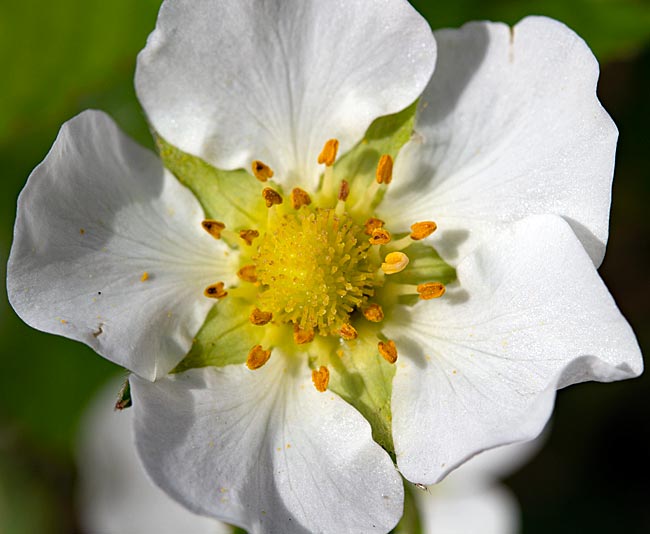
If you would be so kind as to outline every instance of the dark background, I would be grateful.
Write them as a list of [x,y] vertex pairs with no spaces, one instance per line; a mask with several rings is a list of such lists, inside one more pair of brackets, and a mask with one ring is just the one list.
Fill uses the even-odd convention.
[[[132,87],[135,58],[154,26],[158,0],[58,0],[24,0],[0,5],[0,189],[0,270],[3,276],[10,245],[17,196],[32,168],[44,158],[62,122],[88,107],[108,111],[129,134],[151,147],[147,128]],[[456,26],[473,19],[501,20],[512,24],[528,14],[545,14],[563,21],[583,36],[601,62],[600,98],[620,129],[608,251],[600,273],[634,328],[643,349],[649,347],[650,297],[648,229],[650,194],[650,2],[628,0],[462,1],[446,2],[413,1],[434,28]],[[73,450],[79,417],[95,390],[120,370],[80,344],[31,330],[16,317],[8,304],[3,285],[0,306],[0,532],[11,534],[48,534],[77,532],[73,499],[75,475]],[[524,533],[561,533],[650,532],[649,474],[650,428],[650,376],[614,384],[583,384],[559,393],[549,443],[535,460],[508,481],[523,506]]]

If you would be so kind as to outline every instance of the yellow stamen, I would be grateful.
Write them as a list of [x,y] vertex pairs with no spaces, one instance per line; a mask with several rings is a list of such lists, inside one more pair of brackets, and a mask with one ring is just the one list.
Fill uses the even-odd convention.
[[218,282],[207,287],[204,291],[204,295],[209,298],[222,299],[228,295],[227,291],[224,290],[224,282]]
[[240,279],[244,281],[253,283],[257,281],[256,270],[255,265],[245,265],[238,270],[237,275]]
[[341,326],[340,332],[340,336],[345,340],[353,340],[358,337],[358,333],[356,329],[351,325],[346,323]]
[[254,308],[251,313],[249,317],[250,322],[254,325],[258,326],[262,326],[268,324],[272,319],[272,313],[263,311],[257,308]]
[[240,238],[244,240],[248,246],[252,245],[253,240],[259,237],[259,232],[256,230],[247,229],[245,230],[241,230],[239,233]]
[[350,192],[350,188],[349,184],[346,180],[342,180],[340,186],[338,196],[338,200],[341,201],[345,202],[346,201],[348,197]]
[[265,201],[267,209],[276,204],[282,204],[283,200],[280,194],[276,191],[271,188],[266,187],[262,192],[262,195]]
[[274,172],[269,166],[258,160],[252,161],[252,171],[255,177],[261,182],[265,182],[274,176]]
[[202,221],[201,225],[210,235],[216,239],[220,239],[222,231],[226,228],[225,223],[211,219],[207,219]]
[[383,154],[380,159],[376,171],[376,180],[378,184],[390,184],[392,180],[393,164],[393,158],[387,154]]
[[294,342],[299,345],[308,343],[312,341],[315,337],[315,333],[313,329],[308,329],[302,330],[298,325],[294,325],[294,333],[293,331]]
[[336,139],[329,139],[325,144],[318,158],[318,164],[324,164],[329,167],[333,165],[336,159],[337,154],[339,146],[339,141]]
[[372,245],[381,245],[389,243],[391,240],[391,235],[386,229],[382,228],[375,228],[372,232],[369,240]]
[[385,342],[381,341],[378,344],[378,349],[381,355],[388,363],[393,364],[396,362],[398,355],[395,343],[391,339]]
[[386,255],[384,263],[382,263],[381,267],[382,271],[386,274],[395,274],[400,272],[405,269],[409,262],[409,259],[407,255],[401,252],[392,252]]
[[271,355],[271,350],[265,350],[259,345],[255,345],[250,351],[247,357],[246,365],[250,370],[254,370],[258,369],[264,365],[269,359]]
[[422,222],[418,222],[411,225],[411,231],[410,238],[414,240],[420,240],[425,238],[432,234],[437,228],[436,222],[431,221],[426,221]]
[[321,392],[325,392],[327,389],[329,381],[329,371],[326,366],[322,366],[317,370],[312,370],[312,380],[317,391]]
[[307,192],[300,188],[294,188],[291,193],[290,198],[292,205],[293,209],[298,209],[303,206],[311,204],[311,198]]
[[141,282],[144,282],[148,280],[150,276],[149,277],[149,273],[145,271],[142,275],[140,279]]
[[371,322],[381,322],[384,318],[384,313],[382,308],[379,304],[373,303],[367,307],[363,309],[363,314],[366,319]]
[[365,231],[365,235],[371,236],[373,231],[378,228],[384,227],[385,222],[380,219],[376,218],[370,218],[364,223]]
[[417,287],[417,292],[419,293],[420,299],[428,300],[441,297],[445,293],[446,289],[443,283],[436,282],[430,282],[426,283],[420,284]]

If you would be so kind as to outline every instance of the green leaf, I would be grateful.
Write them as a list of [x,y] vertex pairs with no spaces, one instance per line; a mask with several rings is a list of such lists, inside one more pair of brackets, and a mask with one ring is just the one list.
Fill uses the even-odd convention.
[[223,221],[229,230],[254,229],[259,228],[263,222],[259,217],[266,214],[262,191],[263,185],[249,173],[243,170],[226,171],[215,168],[200,158],[186,153],[173,146],[157,135],[156,142],[162,162],[178,179],[183,184],[193,192],[201,204],[207,217]]
[[384,154],[388,154],[395,158],[401,148],[410,138],[413,128],[417,105],[417,101],[405,109],[395,114],[384,116],[377,119],[371,124],[361,142],[344,155],[336,163],[334,167],[337,178],[349,180],[351,187],[351,195],[353,199],[360,192],[360,188],[364,188],[375,179],[375,171],[380,157]]
[[331,357],[331,363],[329,388],[357,409],[369,422],[372,428],[373,439],[392,455],[394,451],[391,428],[392,418],[390,402],[392,391],[392,380],[395,373],[395,367],[384,360],[379,353],[377,347],[378,326],[373,324],[360,324],[357,329],[359,335],[357,339],[346,343],[338,353],[339,358]]
[[220,367],[231,364],[240,364],[244,363],[251,348],[258,343],[263,334],[263,328],[250,324],[249,317],[251,309],[251,303],[230,295],[213,307],[200,331],[195,338],[192,347],[187,355],[176,367],[172,372],[176,373],[199,367],[214,366]]

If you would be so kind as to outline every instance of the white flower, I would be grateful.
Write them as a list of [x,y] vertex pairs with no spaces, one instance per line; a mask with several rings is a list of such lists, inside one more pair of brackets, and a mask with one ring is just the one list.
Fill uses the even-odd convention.
[[[66,124],[46,160],[34,171],[21,195],[8,276],[9,300],[31,326],[86,342],[107,358],[132,370],[136,442],[146,469],[157,484],[190,509],[259,532],[386,532],[397,522],[402,508],[403,485],[386,450],[394,451],[401,474],[413,482],[431,484],[479,451],[537,435],[550,415],[556,388],[586,380],[616,380],[640,374],[642,366],[636,339],[594,270],[604,251],[616,129],[595,98],[596,64],[585,44],[563,25],[543,18],[526,19],[511,32],[505,26],[484,23],[439,33],[438,68],[431,79],[437,49],[427,25],[404,0],[269,0],[167,0],[138,64],[135,87],[159,140],[162,159],[197,196],[201,204],[153,156],[124,138],[105,115],[88,111]],[[406,109],[423,91],[414,136],[398,156],[392,185],[392,161],[410,132],[409,109],[389,119],[373,120]],[[439,300],[454,272],[433,252],[432,243],[457,269],[457,280]]]
[[546,432],[535,440],[499,447],[482,453],[474,457],[448,476],[443,482],[415,493],[416,501],[421,517],[423,534],[476,534],[516,534],[521,531],[520,512],[516,497],[508,487],[497,481],[514,473],[538,452],[546,438]]
[[116,394],[120,388],[120,380],[112,380],[98,394],[86,410],[81,423],[78,444],[78,460],[79,476],[77,492],[80,522],[84,533],[92,534],[232,534],[232,528],[213,519],[195,515],[171,499],[151,482],[145,472],[137,455],[132,427],[134,411],[126,409],[119,411],[114,409]]

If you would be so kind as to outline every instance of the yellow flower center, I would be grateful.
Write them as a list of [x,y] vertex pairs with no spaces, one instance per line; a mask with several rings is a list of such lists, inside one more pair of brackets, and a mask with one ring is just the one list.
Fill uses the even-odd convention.
[[[435,281],[420,283],[420,273],[432,260],[421,254],[423,245],[413,245],[435,231],[436,225],[431,221],[417,222],[411,226],[411,232],[391,233],[397,229],[388,229],[385,222],[373,216],[373,208],[392,179],[393,161],[389,154],[378,158],[375,180],[366,186],[366,190],[354,193],[347,179],[337,180],[333,168],[337,155],[338,141],[331,139],[325,145],[318,161],[325,165],[321,187],[311,193],[295,187],[285,200],[285,194],[272,183],[273,169],[259,160],[252,162],[252,174],[265,185],[261,192],[267,211],[266,221],[257,228],[227,229],[224,223],[212,219],[203,221],[203,228],[215,238],[239,239],[241,264],[237,274],[243,285],[227,289],[222,281],[206,287],[204,294],[207,298],[224,299],[230,294],[250,305],[249,322],[261,329],[259,338],[249,351],[246,362],[250,370],[259,369],[268,361],[275,346],[289,352],[309,353],[314,385],[318,391],[326,391],[330,377],[328,366],[343,343],[367,342],[367,336],[374,336],[378,353],[391,365],[399,358],[395,342],[381,336],[381,323],[401,297],[414,296],[427,300],[443,296],[445,285]],[[315,359],[309,348],[312,341],[317,353]]]
[[372,294],[378,265],[369,259],[369,242],[362,229],[345,213],[338,215],[334,209],[322,209],[303,206],[296,212],[272,217],[254,258],[257,279],[262,288],[259,298],[259,309],[271,312],[276,321],[293,324],[302,330],[313,330],[324,336],[337,334],[355,309],[361,308]]

